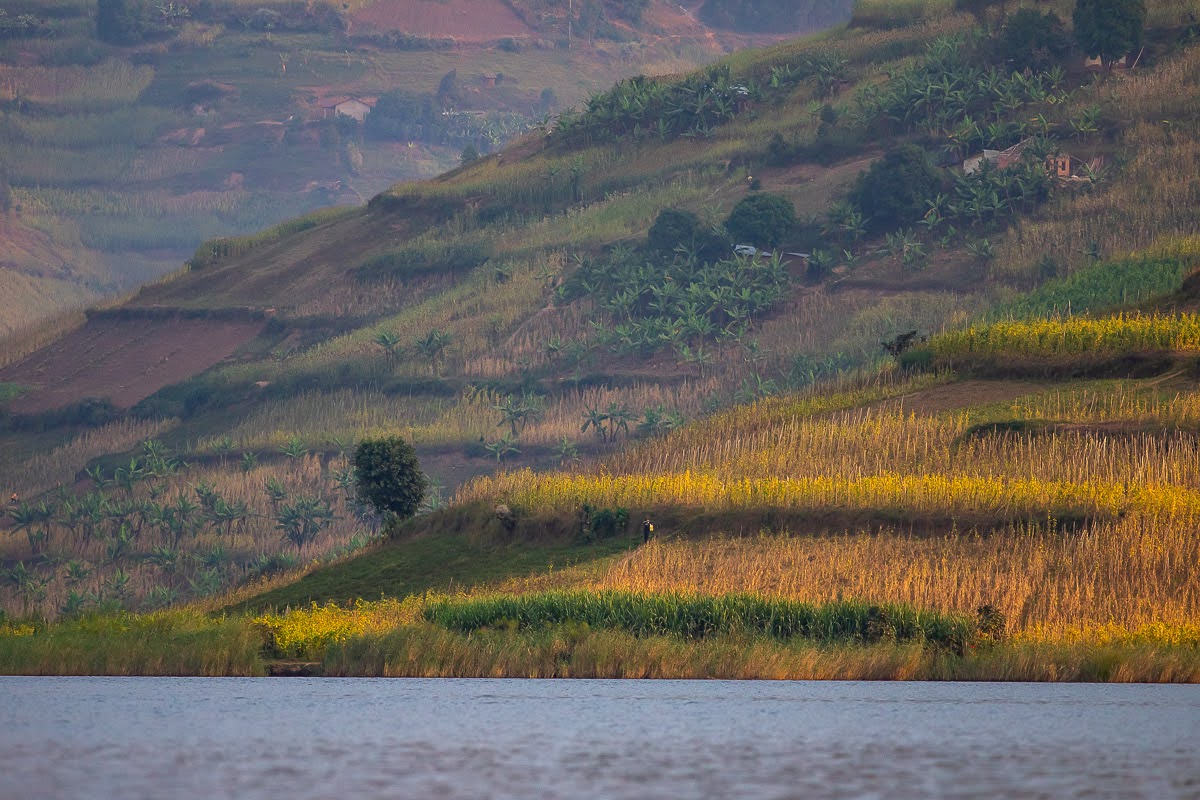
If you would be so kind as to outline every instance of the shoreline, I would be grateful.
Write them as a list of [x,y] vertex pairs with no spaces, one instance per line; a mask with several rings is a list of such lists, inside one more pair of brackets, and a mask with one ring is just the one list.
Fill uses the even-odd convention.
[[728,680],[794,680],[1107,683],[1200,683],[1200,649],[1191,644],[1016,641],[993,645],[960,656],[920,642],[848,643],[837,644],[770,640],[763,637],[723,636],[691,641],[675,636],[638,637],[617,630],[588,630],[574,624],[533,631],[484,631],[466,635],[421,622],[330,643],[318,657],[280,657],[267,650],[251,619],[223,620],[219,635],[164,631],[156,638],[109,636],[106,644],[81,633],[0,636],[0,675],[38,676],[211,677],[329,677]]

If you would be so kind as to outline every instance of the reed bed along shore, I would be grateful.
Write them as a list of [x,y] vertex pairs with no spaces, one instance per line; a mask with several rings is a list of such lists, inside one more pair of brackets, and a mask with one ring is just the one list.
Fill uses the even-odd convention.
[[0,674],[261,675],[278,659],[304,662],[309,672],[334,676],[453,677],[524,677],[939,680],[1145,681],[1200,682],[1200,624],[1081,625],[1051,633],[1044,627],[1010,636],[997,609],[942,613],[905,605],[842,600],[810,604],[753,594],[688,594],[677,591],[577,590],[516,594],[430,595],[344,606],[328,605],[258,616],[215,617],[193,609],[137,615],[89,616],[55,624],[0,625]]
[[489,677],[636,679],[892,680],[1080,681],[1092,682],[1200,682],[1200,653],[1195,648],[1110,644],[1093,646],[1013,643],[959,657],[914,643],[824,646],[805,641],[784,643],[762,638],[727,637],[695,642],[668,636],[639,637],[616,630],[592,631],[569,627],[524,633],[494,631],[469,635],[426,625],[402,627],[382,637],[359,637],[331,648],[323,664],[324,674],[339,676],[402,677]]
[[94,615],[49,626],[0,624],[0,674],[47,675],[194,676],[212,677],[265,675],[261,632],[241,619],[215,619],[199,612],[183,610],[143,615]]
[[1200,681],[1200,627],[1197,623],[1081,626],[1051,632],[1046,626],[1010,635],[996,609],[943,613],[901,604],[873,604],[855,601],[797,602],[755,594],[696,594],[672,590],[612,590],[431,596],[345,608],[326,606],[257,618],[273,654],[321,661],[324,674],[411,677],[503,677],[1044,680],[1085,681]]
[[[804,640],[783,641],[762,637],[724,636],[691,641],[677,636],[637,636],[623,630],[596,630],[574,624],[527,631],[492,630],[466,634],[427,623],[400,625],[375,634],[350,636],[331,642],[310,670],[328,676],[362,677],[619,678],[816,680],[976,680],[1200,683],[1200,650],[1193,644],[1174,644],[1151,638],[1081,642],[1016,641],[974,650],[962,656],[915,641],[825,644]],[[114,631],[105,623],[89,634],[79,626],[52,634],[0,632],[0,673],[38,675],[258,676],[268,674],[270,659],[263,656],[261,628],[244,620],[206,621],[190,630],[184,623],[162,624],[158,631]]]

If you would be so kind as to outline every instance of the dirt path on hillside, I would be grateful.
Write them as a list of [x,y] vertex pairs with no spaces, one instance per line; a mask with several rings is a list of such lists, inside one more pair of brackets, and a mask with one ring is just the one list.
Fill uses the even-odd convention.
[[107,398],[120,408],[128,408],[163,387],[186,379],[230,356],[240,346],[257,336],[265,325],[262,321],[194,319],[91,319],[83,327],[17,363],[0,370],[0,382],[13,382],[33,388],[13,403],[12,412],[24,414],[37,413],[69,405],[86,398]]
[[935,387],[870,405],[867,407],[893,411],[898,410],[920,416],[931,416],[941,413],[996,403],[1009,402],[1023,396],[1045,391],[1047,387],[1042,384],[1020,381],[965,380]]

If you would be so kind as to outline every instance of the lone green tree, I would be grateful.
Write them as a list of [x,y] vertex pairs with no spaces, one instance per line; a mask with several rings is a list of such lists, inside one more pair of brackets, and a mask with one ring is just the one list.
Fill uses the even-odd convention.
[[151,14],[153,10],[145,0],[97,0],[96,30],[98,39],[112,44],[129,45],[140,43],[150,34],[155,33]]
[[1146,14],[1144,0],[1076,0],[1073,16],[1075,38],[1084,54],[1093,57],[1099,57],[1104,68],[1110,71],[1115,62],[1124,57],[1140,45]]
[[700,226],[699,220],[693,212],[679,209],[670,208],[660,211],[648,233],[647,240],[647,249],[664,256],[671,256],[677,246],[690,244]]
[[381,514],[403,520],[415,515],[424,499],[429,486],[427,478],[421,469],[414,448],[399,435],[374,439],[366,439],[359,443],[353,456],[354,485],[357,496]]
[[787,198],[777,194],[763,192],[750,195],[736,205],[725,223],[725,228],[736,243],[772,249],[780,246],[796,227],[797,221],[793,203]]
[[915,145],[904,145],[889,152],[860,176],[850,198],[851,202],[864,215],[868,227],[877,232],[886,232],[918,221],[928,208],[927,202],[942,191],[944,178],[925,152]]

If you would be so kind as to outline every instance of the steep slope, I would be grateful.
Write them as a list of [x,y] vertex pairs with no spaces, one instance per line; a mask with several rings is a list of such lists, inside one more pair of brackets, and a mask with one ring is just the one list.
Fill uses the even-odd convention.
[[[362,207],[322,212],[256,235],[210,241],[198,249],[185,272],[89,319],[64,348],[5,368],[11,407],[46,410],[9,419],[4,473],[20,494],[57,503],[46,490],[77,481],[94,503],[158,507],[154,523],[128,511],[125,522],[155,544],[122,543],[120,524],[64,526],[19,523],[6,544],[10,564],[45,552],[82,553],[106,566],[90,580],[96,592],[133,550],[138,603],[161,581],[183,597],[278,569],[259,560],[287,546],[305,558],[337,551],[376,529],[348,495],[347,450],[362,437],[396,432],[412,439],[439,488],[433,507],[463,483],[506,466],[548,468],[614,454],[626,441],[664,436],[688,420],[893,361],[885,351],[993,314],[1032,316],[1136,302],[1177,288],[1194,260],[1197,220],[1178,211],[1195,202],[1197,50],[1176,8],[1151,6],[1149,47],[1135,72],[1098,81],[1071,61],[1009,72],[971,17],[935,5],[914,25],[878,10],[833,33],[741,53],[701,72],[655,81],[630,79],[508,147],[425,183],[396,186]],[[101,352],[104,327],[120,321],[151,341],[157,331],[219,325],[223,319],[260,333],[211,368],[159,390],[143,375],[137,392],[100,356],[87,375],[113,374],[112,386],[70,381],[80,359],[67,351]],[[913,166],[930,188],[889,223],[858,188],[859,173],[896,163]],[[957,167],[975,146],[996,150],[1014,140],[1027,154],[1007,168],[968,174]],[[172,362],[211,364],[226,353],[195,336],[173,336]],[[1022,525],[1043,506],[1024,500],[1000,519],[968,507],[960,518],[968,524]],[[170,574],[149,558],[153,547],[183,548],[197,557]],[[778,232],[755,225],[788,201],[800,220]],[[830,524],[876,523],[897,509],[853,509]],[[1046,166],[1064,152],[1092,171],[1058,178]],[[181,466],[147,477],[146,460],[166,449]],[[129,411],[94,403],[51,407],[89,392],[119,400]],[[61,609],[72,589],[63,579],[38,603]],[[966,87],[920,106],[916,100],[949,80]],[[772,246],[779,256],[735,255],[733,245]],[[181,511],[175,499],[198,493],[205,510]],[[493,499],[487,483],[473,483],[463,496]],[[939,447],[962,431],[938,428]],[[52,455],[26,469],[39,449]]]
[[[457,164],[464,147],[490,153],[540,118],[630,73],[689,70],[726,52],[694,22],[684,30],[668,24],[645,34],[626,24],[618,38],[580,39],[568,50],[529,26],[505,3],[445,4],[414,0],[340,4],[226,0],[201,4],[129,4],[130,31],[97,31],[95,0],[56,0],[50,5],[21,0],[4,8],[23,23],[0,31],[0,223],[11,228],[0,239],[0,279],[15,301],[0,308],[0,336],[80,305],[85,300],[129,289],[177,268],[204,238],[247,234],[332,203],[355,204],[398,181],[429,177]],[[337,113],[336,105],[349,99],[372,106],[366,122]],[[32,236],[46,240],[38,250],[21,245]],[[47,279],[47,269],[64,273]]]

